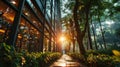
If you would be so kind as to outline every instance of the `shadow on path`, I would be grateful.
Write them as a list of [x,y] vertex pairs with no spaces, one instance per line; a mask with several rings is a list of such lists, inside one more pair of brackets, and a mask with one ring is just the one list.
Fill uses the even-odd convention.
[[69,56],[65,54],[63,54],[62,57],[52,64],[50,67],[87,67],[74,60]]

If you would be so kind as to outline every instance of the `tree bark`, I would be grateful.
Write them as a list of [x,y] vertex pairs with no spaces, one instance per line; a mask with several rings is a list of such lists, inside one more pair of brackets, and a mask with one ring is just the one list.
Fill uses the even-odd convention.
[[78,22],[77,11],[79,7],[79,5],[78,0],[76,0],[76,2],[74,8],[74,17],[75,25],[75,29],[77,33],[77,41],[79,45],[79,47],[80,53],[84,55],[85,53],[85,49],[83,45],[83,36],[81,36],[82,34],[80,28],[80,26]]
[[73,42],[73,52],[75,52],[75,40],[74,38],[72,44]]

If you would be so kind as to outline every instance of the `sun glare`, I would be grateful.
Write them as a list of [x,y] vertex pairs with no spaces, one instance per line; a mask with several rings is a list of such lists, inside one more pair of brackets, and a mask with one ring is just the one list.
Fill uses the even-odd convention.
[[65,41],[67,39],[63,36],[61,36],[60,39],[61,42]]

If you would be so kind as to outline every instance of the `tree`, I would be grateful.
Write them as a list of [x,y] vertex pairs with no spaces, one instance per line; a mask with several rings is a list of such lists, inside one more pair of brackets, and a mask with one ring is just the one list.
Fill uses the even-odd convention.
[[[87,0],[87,1],[79,1],[79,0],[75,0],[74,10],[73,10],[74,21],[75,21],[75,28],[77,33],[77,41],[79,45],[80,53],[84,55],[85,54],[85,49],[83,44],[83,38],[84,38],[87,29],[89,24],[89,11],[90,11],[91,1],[90,0]],[[78,10],[80,14],[80,16],[82,15],[82,17],[80,17],[80,20],[78,19]],[[84,23],[84,27],[82,31],[82,28],[80,28],[80,25],[82,25]],[[84,18],[82,18],[83,16],[85,16],[85,19]],[[81,21],[79,22],[79,21]],[[82,22],[84,22],[82,23]]]

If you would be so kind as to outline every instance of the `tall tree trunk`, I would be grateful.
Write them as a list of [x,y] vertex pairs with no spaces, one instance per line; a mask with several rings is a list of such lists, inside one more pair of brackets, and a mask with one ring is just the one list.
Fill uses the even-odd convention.
[[92,22],[92,17],[91,20],[92,30],[94,38],[94,42],[96,50],[98,50],[96,39],[95,31],[94,26]]
[[104,34],[104,31],[103,31],[100,19],[99,14],[98,17],[98,21],[100,26],[101,34],[101,35],[103,39],[104,48],[106,49],[107,48],[106,45]]
[[73,48],[73,52],[75,52],[75,35],[74,24],[72,20],[73,19],[68,20],[70,21],[71,33],[72,44]]
[[76,2],[74,8],[74,15],[75,27],[76,32],[77,36],[77,41],[79,45],[80,53],[84,55],[85,53],[85,49],[83,45],[83,36],[81,36],[82,34],[79,26],[80,26],[78,22],[77,11],[79,7],[79,5],[78,0],[76,0]]
[[79,47],[80,53],[84,55],[85,53],[85,49],[83,45],[83,38],[77,37],[77,41],[79,45]]
[[88,43],[90,47],[90,49],[93,49],[92,44],[92,42],[90,30],[90,24],[88,24]]
[[75,52],[75,40],[74,38],[72,44],[73,42],[73,52]]
[[[81,3],[80,4],[79,0],[76,0],[75,2],[74,11],[73,15],[74,15],[75,26],[77,37],[77,41],[79,45],[80,53],[84,55],[85,53],[85,49],[83,45],[83,39],[84,37],[89,24],[88,25],[89,21],[89,13],[91,2],[91,1],[88,2],[86,6],[85,4],[84,11],[84,13],[86,18],[82,20],[85,20],[84,25],[84,30],[82,32],[80,26],[78,19],[78,15],[77,12],[78,14],[78,9]],[[79,18],[79,20],[80,20],[80,19]]]
[[93,24],[91,22],[92,26],[92,30],[94,38],[95,49],[98,50],[96,39],[96,37]]
[[68,50],[66,51],[70,52],[71,48],[71,42],[69,42],[68,46]]

